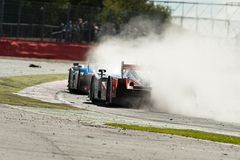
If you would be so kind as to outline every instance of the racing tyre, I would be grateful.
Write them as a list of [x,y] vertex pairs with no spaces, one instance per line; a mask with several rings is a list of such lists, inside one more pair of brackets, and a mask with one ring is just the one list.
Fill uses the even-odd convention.
[[77,91],[76,89],[77,92],[82,94],[81,85],[81,75],[79,71],[77,82]]
[[67,86],[70,93],[72,93],[72,90],[70,88],[70,82],[71,74],[71,70],[69,68],[68,81],[68,85]]
[[106,97],[106,104],[107,106],[111,106],[112,102],[111,104],[111,87],[110,89],[111,85],[111,79],[109,76],[107,83]]
[[75,90],[73,89],[68,89],[70,93],[75,93]]
[[94,91],[94,75],[91,80],[90,89],[89,94],[90,100],[93,102],[91,103],[95,103],[95,99],[94,96],[95,98]]

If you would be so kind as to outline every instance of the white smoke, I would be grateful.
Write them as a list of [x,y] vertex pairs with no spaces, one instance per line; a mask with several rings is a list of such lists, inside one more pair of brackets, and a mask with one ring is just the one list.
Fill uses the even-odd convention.
[[[154,108],[159,111],[190,116],[210,118],[222,121],[236,122],[240,123],[240,57],[235,47],[229,47],[228,44],[220,42],[219,40],[202,37],[188,33],[179,29],[172,29],[176,27],[170,27],[160,35],[155,32],[148,32],[137,38],[115,37],[109,37],[101,42],[98,46],[92,50],[90,60],[94,60],[102,67],[106,68],[109,73],[120,73],[120,62],[123,60],[127,63],[134,63],[146,67],[150,73],[147,77],[150,80],[152,88],[152,97],[154,102]],[[144,21],[144,24],[154,25],[150,21]]]

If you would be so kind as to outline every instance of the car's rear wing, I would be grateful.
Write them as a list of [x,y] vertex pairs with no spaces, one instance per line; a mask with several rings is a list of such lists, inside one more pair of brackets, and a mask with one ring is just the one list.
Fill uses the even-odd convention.
[[136,70],[140,67],[139,66],[132,64],[125,64],[123,60],[122,62],[121,65],[121,77],[123,78],[124,71],[127,70]]

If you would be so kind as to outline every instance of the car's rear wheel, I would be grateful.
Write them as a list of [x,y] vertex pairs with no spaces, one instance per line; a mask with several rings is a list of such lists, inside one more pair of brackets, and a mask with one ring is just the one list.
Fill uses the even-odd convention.
[[106,97],[106,105],[111,106],[111,102],[112,104],[111,99],[111,87],[110,89],[111,85],[111,79],[109,76],[107,83]]
[[91,80],[90,89],[89,95],[90,99],[92,102],[93,103],[95,103],[95,99],[94,90],[94,75]]
[[70,83],[71,73],[71,69],[69,69],[68,80],[68,85],[67,85],[69,92],[73,92],[72,91],[70,87]]
[[77,92],[81,94],[88,94],[89,93],[88,89],[86,90],[85,88],[86,84],[85,86],[86,81],[85,83],[86,80],[84,78],[85,75],[81,75],[81,74],[79,71],[77,82]]

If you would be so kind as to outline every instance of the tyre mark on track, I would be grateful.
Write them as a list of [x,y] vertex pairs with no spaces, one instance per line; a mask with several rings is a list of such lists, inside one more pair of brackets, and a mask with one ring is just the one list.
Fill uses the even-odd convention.
[[53,141],[47,137],[42,135],[41,133],[32,131],[31,133],[37,136],[42,139],[46,142],[50,144],[50,145],[56,149],[56,153],[55,151],[52,151],[52,155],[53,154],[61,155],[64,159],[69,160],[74,160],[74,158],[70,156],[70,154],[65,153],[59,146],[54,143],[54,141]]
[[0,155],[0,160],[4,160],[3,155],[4,157],[4,153],[3,153],[1,154]]

